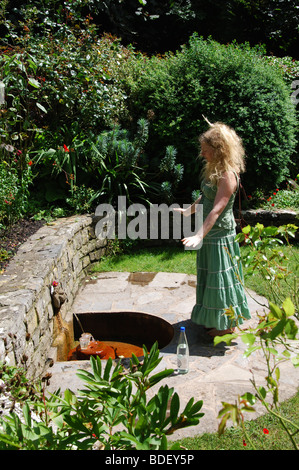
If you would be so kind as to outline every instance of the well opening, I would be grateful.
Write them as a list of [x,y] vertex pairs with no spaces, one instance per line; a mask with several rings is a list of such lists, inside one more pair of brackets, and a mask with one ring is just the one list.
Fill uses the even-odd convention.
[[[173,338],[174,334],[174,329],[172,325],[162,318],[142,312],[130,311],[118,311],[116,312],[95,312],[73,313],[73,342],[70,346],[66,358],[60,358],[60,360],[85,360],[90,358],[90,356],[98,356],[103,359],[116,358],[120,356],[127,357],[132,357],[133,352],[138,358],[143,355],[143,344],[149,350],[156,341],[160,350],[167,346]],[[82,333],[88,333],[93,337],[88,346],[82,349],[79,342]]]

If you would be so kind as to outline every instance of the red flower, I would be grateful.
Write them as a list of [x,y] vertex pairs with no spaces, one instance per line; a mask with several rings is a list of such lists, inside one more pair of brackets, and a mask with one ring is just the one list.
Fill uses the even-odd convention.
[[65,152],[69,152],[69,149],[68,148],[64,143],[63,147]]
[[53,288],[54,287],[58,286],[58,282],[57,281],[53,281],[52,286],[53,284]]
[[276,195],[276,192],[274,192],[273,195]]
[[247,446],[246,442],[247,441],[243,440],[243,446]]
[[33,163],[31,159],[28,163],[28,164],[30,167]]
[[264,428],[263,431],[264,434],[269,434],[269,430],[266,428]]

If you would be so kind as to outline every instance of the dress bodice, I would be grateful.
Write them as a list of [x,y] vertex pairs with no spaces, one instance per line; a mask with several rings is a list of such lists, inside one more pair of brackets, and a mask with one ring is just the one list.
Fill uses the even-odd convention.
[[[215,223],[215,227],[218,227],[228,229],[233,229],[236,225],[235,220],[233,212],[233,207],[235,199],[236,194],[239,186],[239,179],[236,173],[234,171],[237,181],[237,188],[230,198],[225,208]],[[207,180],[203,180],[201,185],[202,197],[200,202],[203,204],[203,221],[205,219],[213,208],[215,199],[217,192],[217,186],[211,185]]]

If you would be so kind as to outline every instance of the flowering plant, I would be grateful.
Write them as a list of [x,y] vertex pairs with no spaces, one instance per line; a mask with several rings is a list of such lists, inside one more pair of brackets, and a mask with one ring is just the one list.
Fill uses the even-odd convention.
[[[254,445],[244,425],[244,412],[255,412],[254,406],[258,401],[263,405],[269,414],[278,419],[279,423],[286,432],[294,448],[298,451],[298,444],[295,438],[299,431],[299,426],[295,422],[285,418],[279,411],[279,395],[280,363],[290,360],[294,367],[299,367],[298,327],[293,317],[295,312],[294,306],[290,298],[286,298],[281,308],[274,304],[270,303],[268,312],[259,316],[259,321],[257,327],[242,331],[223,337],[219,337],[215,339],[215,345],[224,340],[228,345],[234,339],[238,337],[248,346],[243,356],[248,357],[260,349],[265,359],[267,374],[265,378],[265,384],[258,384],[253,376],[251,382],[256,393],[248,392],[238,397],[237,403],[233,404],[222,402],[223,407],[220,411],[218,417],[221,419],[218,430],[220,434],[224,432],[228,419],[232,420],[234,425],[242,426],[245,437],[243,444],[249,442],[254,449]],[[268,430],[264,429],[264,434],[268,434]]]
[[[279,392],[280,368],[281,363],[289,360],[295,368],[299,366],[298,320],[298,290],[295,284],[294,289],[290,289],[290,296],[283,300],[278,284],[283,280],[288,280],[288,271],[281,264],[282,252],[277,248],[282,242],[281,237],[284,236],[287,241],[289,237],[294,235],[298,227],[291,225],[276,227],[265,227],[261,223],[253,227],[247,226],[237,235],[236,240],[244,242],[251,246],[251,251],[245,258],[244,263],[251,267],[247,271],[253,273],[258,269],[268,281],[272,295],[276,295],[277,303],[269,301],[266,313],[258,315],[258,325],[254,328],[244,329],[238,328],[233,334],[215,338],[214,345],[223,341],[230,344],[233,339],[239,338],[248,346],[243,356],[247,357],[260,350],[265,360],[267,374],[265,378],[265,384],[258,384],[253,376],[251,382],[256,393],[248,392],[238,398],[237,403],[231,404],[223,402],[223,407],[219,413],[219,434],[224,432],[228,419],[232,420],[234,425],[241,425],[245,436],[243,444],[250,443],[254,449],[254,445],[244,426],[244,412],[255,412],[254,406],[258,401],[265,407],[266,411],[275,417],[286,432],[294,448],[298,450],[298,445],[294,437],[299,431],[299,427],[295,422],[291,422],[283,417],[279,411]],[[233,313],[231,308],[226,314],[230,315]],[[264,434],[268,433],[267,429],[263,429]]]

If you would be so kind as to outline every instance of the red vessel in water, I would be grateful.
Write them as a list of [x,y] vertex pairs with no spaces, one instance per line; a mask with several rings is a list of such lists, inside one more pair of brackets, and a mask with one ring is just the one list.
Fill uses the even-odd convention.
[[98,341],[94,340],[90,341],[86,348],[82,349],[80,344],[69,352],[68,360],[89,360],[91,356],[95,357],[99,357],[105,360],[109,358],[115,359],[121,357],[126,357],[124,358],[132,357],[132,352],[138,357],[144,356],[143,349],[141,347],[126,343],[114,341]]

